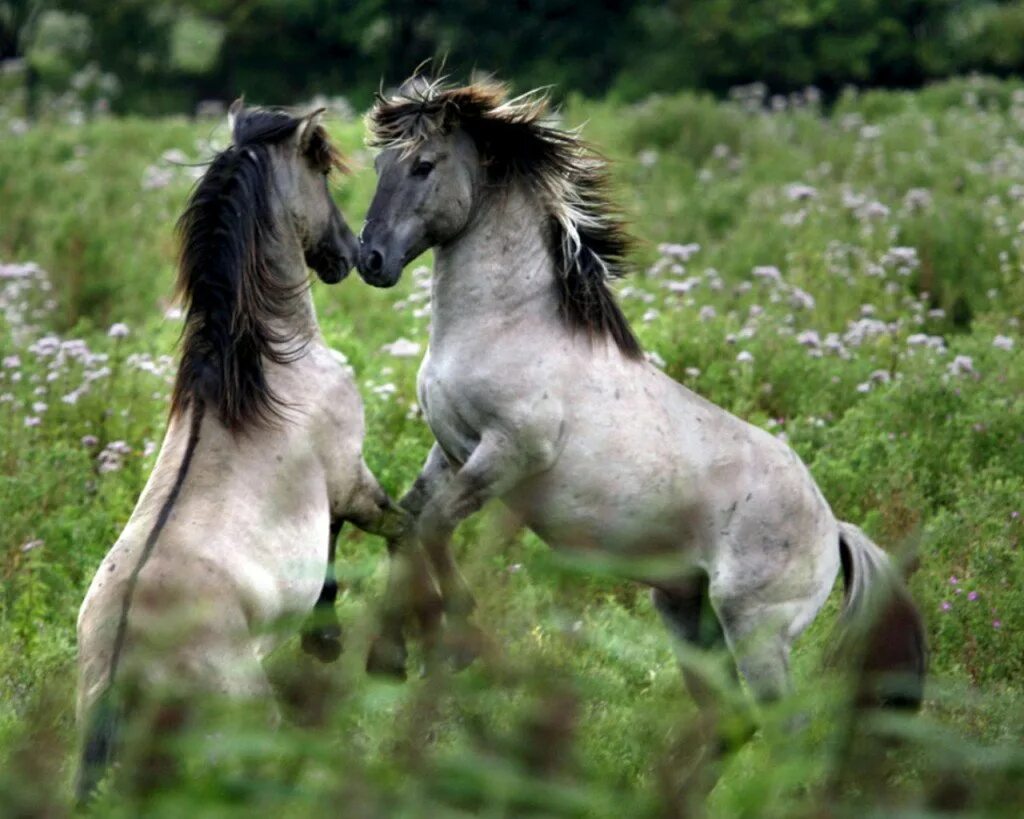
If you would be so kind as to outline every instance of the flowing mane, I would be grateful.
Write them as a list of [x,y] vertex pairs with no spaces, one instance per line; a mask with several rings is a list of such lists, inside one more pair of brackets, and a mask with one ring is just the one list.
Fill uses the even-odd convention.
[[433,135],[462,127],[474,140],[484,160],[491,181],[499,184],[516,177],[525,181],[538,193],[551,218],[551,248],[559,275],[559,301],[561,313],[570,326],[611,338],[630,359],[643,356],[639,345],[608,284],[625,274],[625,260],[632,243],[620,214],[610,200],[607,162],[574,131],[559,129],[549,119],[549,96],[541,89],[510,99],[506,85],[487,80],[462,87],[447,86],[443,79],[429,80],[416,76],[392,96],[379,95],[367,118],[371,147],[410,152]]
[[[233,432],[252,424],[271,421],[280,415],[281,401],[270,389],[264,371],[265,360],[286,364],[303,350],[294,337],[272,328],[272,320],[290,315],[296,297],[304,288],[281,282],[265,260],[268,246],[278,238],[271,205],[272,188],[270,148],[294,135],[303,120],[278,110],[244,109],[236,116],[233,128],[234,143],[215,157],[194,190],[177,225],[180,249],[176,292],[187,310],[180,365],[172,395],[172,415],[180,413],[197,397]],[[308,155],[326,170],[343,167],[341,157],[318,125]]]

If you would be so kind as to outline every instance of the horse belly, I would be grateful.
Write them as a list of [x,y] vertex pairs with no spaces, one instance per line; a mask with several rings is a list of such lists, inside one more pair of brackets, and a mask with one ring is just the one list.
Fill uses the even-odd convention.
[[688,573],[694,565],[704,565],[708,538],[703,511],[687,500],[687,493],[671,478],[639,482],[632,476],[604,472],[598,480],[586,480],[579,474],[556,468],[507,496],[505,501],[535,533],[556,550],[617,564],[614,569],[637,579],[656,580],[658,575],[676,576]]

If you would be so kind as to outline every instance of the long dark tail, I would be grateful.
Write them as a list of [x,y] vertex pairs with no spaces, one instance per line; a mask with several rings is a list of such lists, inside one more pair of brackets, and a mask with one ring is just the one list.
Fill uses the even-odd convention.
[[927,665],[927,646],[921,615],[888,556],[856,526],[841,521],[839,544],[846,596],[842,619],[843,632],[839,645],[839,653],[855,660],[857,679],[856,704],[862,707],[883,706],[916,710],[921,704]]
[[122,702],[114,687],[115,677],[124,649],[129,611],[138,579],[147,562],[180,494],[197,446],[204,412],[204,403],[197,397],[193,410],[188,441],[182,462],[170,491],[162,506],[128,581],[114,640],[106,686],[85,718],[82,754],[76,784],[76,795],[80,804],[88,801],[115,756],[123,714]]

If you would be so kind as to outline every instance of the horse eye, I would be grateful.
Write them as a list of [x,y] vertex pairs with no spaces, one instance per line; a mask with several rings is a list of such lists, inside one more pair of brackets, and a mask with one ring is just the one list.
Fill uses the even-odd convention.
[[411,169],[411,176],[425,178],[430,174],[434,167],[435,163],[427,160],[418,160]]

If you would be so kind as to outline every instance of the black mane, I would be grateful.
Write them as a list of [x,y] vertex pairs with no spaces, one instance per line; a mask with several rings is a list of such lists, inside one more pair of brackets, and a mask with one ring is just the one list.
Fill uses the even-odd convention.
[[[279,415],[281,403],[267,384],[263,359],[284,364],[296,356],[294,338],[271,329],[272,319],[289,315],[294,297],[303,289],[280,282],[266,264],[266,248],[276,237],[270,201],[271,147],[294,135],[303,120],[275,110],[251,109],[239,112],[234,125],[234,144],[216,156],[195,188],[177,225],[180,247],[177,290],[187,310],[180,365],[172,396],[172,415],[182,411],[197,398],[216,412],[226,427],[235,432],[253,423],[272,421]],[[321,132],[327,153],[332,150]]]
[[623,275],[631,241],[620,214],[611,202],[606,161],[573,131],[559,129],[547,121],[548,98],[537,91],[510,100],[505,85],[485,81],[462,87],[447,86],[441,81],[417,77],[408,82],[392,97],[379,96],[368,116],[371,146],[409,151],[431,136],[461,126],[474,139],[486,163],[490,181],[501,184],[511,178],[520,178],[537,191],[550,213],[550,242],[559,276],[559,309],[566,323],[594,335],[610,337],[628,358],[642,358],[642,350],[608,283]]

